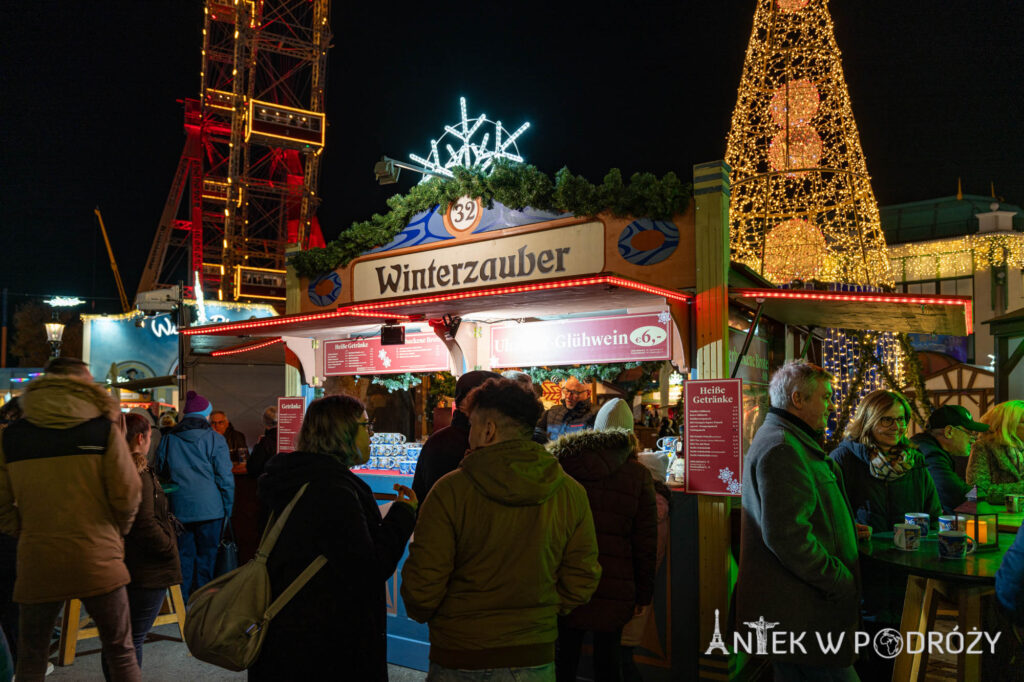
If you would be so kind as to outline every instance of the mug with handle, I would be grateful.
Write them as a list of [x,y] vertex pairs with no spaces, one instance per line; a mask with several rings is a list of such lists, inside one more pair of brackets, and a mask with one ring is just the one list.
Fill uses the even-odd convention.
[[675,444],[678,439],[678,436],[668,436],[657,439],[657,446],[660,451],[670,451],[674,450]]
[[963,559],[968,554],[974,552],[976,546],[974,540],[963,531],[950,531],[940,531],[938,535],[938,551],[940,559]]

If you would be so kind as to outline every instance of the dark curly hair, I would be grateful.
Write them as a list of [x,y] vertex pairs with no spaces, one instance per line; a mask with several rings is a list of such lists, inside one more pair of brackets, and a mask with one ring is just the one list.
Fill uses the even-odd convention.
[[533,394],[523,390],[522,385],[513,380],[502,378],[491,378],[471,391],[466,399],[466,413],[471,414],[476,409],[487,409],[502,415],[512,422],[521,427],[524,432],[533,430],[543,411],[543,406]]

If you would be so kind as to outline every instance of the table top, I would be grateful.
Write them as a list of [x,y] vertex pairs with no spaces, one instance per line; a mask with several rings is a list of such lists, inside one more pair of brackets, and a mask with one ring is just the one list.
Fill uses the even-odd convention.
[[978,514],[987,514],[994,513],[998,514],[998,522],[999,530],[1003,532],[1011,532],[1015,533],[1020,527],[1024,521],[1024,512],[1012,513],[1006,512],[1004,505],[992,505],[985,501],[979,501],[977,505]]
[[999,549],[968,554],[963,560],[939,559],[937,534],[933,532],[921,539],[918,551],[904,551],[893,546],[893,532],[875,533],[870,540],[859,540],[858,551],[863,556],[910,574],[954,582],[982,584],[994,584],[995,575],[1002,561],[1003,556],[1015,539],[1014,533],[999,533]]

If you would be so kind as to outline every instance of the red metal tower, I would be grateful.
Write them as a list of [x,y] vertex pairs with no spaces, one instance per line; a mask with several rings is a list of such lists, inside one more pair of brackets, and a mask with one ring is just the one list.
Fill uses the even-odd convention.
[[315,213],[320,200],[317,193],[320,158],[325,142],[324,86],[327,49],[330,43],[329,0],[205,0],[200,98],[184,100],[186,141],[140,282],[138,292],[194,281],[193,272],[200,272],[205,295],[223,300],[285,300],[285,246],[298,243],[304,248],[324,245]]

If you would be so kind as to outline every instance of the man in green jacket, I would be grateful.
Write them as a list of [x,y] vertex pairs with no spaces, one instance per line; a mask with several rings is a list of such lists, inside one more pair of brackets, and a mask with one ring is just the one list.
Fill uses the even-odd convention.
[[467,396],[470,423],[469,450],[458,469],[441,478],[423,503],[402,576],[401,592],[409,617],[430,624],[430,680],[471,679],[475,670],[482,680],[502,669],[531,680],[553,680],[557,617],[587,602],[598,585],[601,572],[593,521],[585,489],[565,473],[554,458],[530,438],[543,408],[534,396],[509,379],[490,379]]

